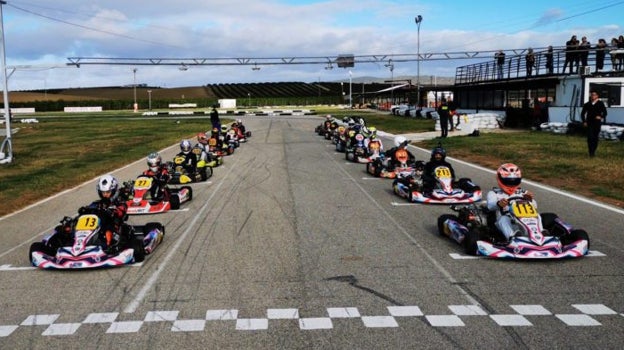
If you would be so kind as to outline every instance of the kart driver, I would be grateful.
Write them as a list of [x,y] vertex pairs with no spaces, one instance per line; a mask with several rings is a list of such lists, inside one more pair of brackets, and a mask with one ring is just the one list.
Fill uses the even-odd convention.
[[416,158],[407,148],[409,141],[403,136],[398,135],[394,139],[394,147],[385,152],[384,154],[387,159],[387,165],[386,167],[388,171],[394,170],[396,166],[400,165],[403,163],[410,164],[414,162]]
[[192,146],[190,140],[183,140],[180,144],[180,152],[175,157],[184,157],[184,162],[181,164],[182,166],[188,174],[193,174],[196,172],[197,166],[198,161],[196,155],[192,152]]
[[369,133],[368,137],[364,139],[364,146],[368,151],[369,154],[373,153],[372,152],[371,148],[371,144],[374,144],[376,148],[380,155],[384,152],[383,143],[378,139],[377,135],[377,131],[375,127],[371,127],[369,128],[368,129]]
[[200,150],[200,155],[199,153],[198,161],[204,160],[202,161],[208,162],[212,161],[212,156],[208,146],[209,142],[209,138],[207,136],[204,132],[200,132],[197,136],[198,143],[193,147]]
[[150,194],[153,201],[159,202],[163,200],[166,185],[171,178],[166,165],[162,163],[162,159],[160,155],[156,152],[151,152],[147,157],[147,161],[148,169],[143,172],[142,175],[149,176],[153,178],[152,186],[150,189]]
[[439,143],[438,146],[432,150],[430,160],[426,163],[423,176],[423,185],[424,193],[431,193],[435,187],[436,181],[436,176],[435,172],[436,168],[442,166],[446,167],[450,170],[453,183],[455,183],[456,178],[455,176],[455,172],[451,164],[445,160],[446,156],[446,151]]
[[520,168],[512,163],[505,163],[498,168],[496,175],[499,187],[494,187],[487,195],[487,209],[491,212],[496,212],[496,218],[495,226],[508,240],[516,234],[512,226],[511,219],[509,215],[509,197],[522,198],[529,201],[537,209],[537,204],[534,200],[534,196],[530,191],[519,188],[522,178]]
[[126,198],[120,194],[118,180],[111,175],[108,174],[101,177],[96,185],[97,192],[100,199],[95,201],[88,205],[80,208],[78,212],[82,215],[98,209],[107,211],[111,214],[112,220],[104,221],[103,226],[104,237],[106,245],[106,249],[112,248],[115,243],[119,241],[119,235],[127,217],[127,209]]

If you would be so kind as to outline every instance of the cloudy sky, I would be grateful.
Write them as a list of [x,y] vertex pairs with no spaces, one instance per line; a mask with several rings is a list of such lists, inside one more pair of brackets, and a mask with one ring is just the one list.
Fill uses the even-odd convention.
[[[379,55],[417,54],[418,36],[414,17],[421,14],[420,39],[420,54],[433,53],[526,48],[564,45],[571,35],[587,36],[592,43],[624,34],[624,1],[540,0],[509,1],[417,0],[325,0],[179,0],[175,1],[143,0],[8,0],[2,5],[6,62],[9,72],[9,90],[17,90],[126,85],[136,83],[165,87],[193,86],[214,83],[297,81],[304,82],[349,80],[349,72],[343,68],[325,69],[327,65],[273,65],[254,70],[249,66],[195,66],[183,72],[175,66],[82,65],[78,68],[60,68],[69,62],[68,57],[148,58],[234,58],[335,57],[340,54]],[[421,61],[420,70],[422,76],[454,76],[456,66],[470,63],[465,60]],[[391,78],[391,71],[382,63],[361,63],[350,69],[353,79],[366,76]],[[393,76],[416,75],[417,62],[395,63]]]

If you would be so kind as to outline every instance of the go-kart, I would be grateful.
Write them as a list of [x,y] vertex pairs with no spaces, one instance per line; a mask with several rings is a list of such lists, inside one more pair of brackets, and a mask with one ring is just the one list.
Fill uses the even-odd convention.
[[430,204],[460,204],[473,203],[481,200],[482,194],[480,187],[476,185],[468,178],[462,178],[455,182],[453,181],[450,169],[445,166],[440,166],[434,169],[435,179],[435,185],[431,191],[425,191],[421,188],[415,188],[407,186],[402,182],[395,180],[393,183],[393,190],[395,194],[412,202]]
[[240,127],[236,126],[233,126],[232,129],[234,132],[238,141],[242,143],[246,142],[249,137],[251,137],[251,131],[247,131],[243,132],[243,131]]
[[488,211],[484,205],[475,203],[450,207],[459,215],[445,214],[440,216],[437,223],[439,234],[450,238],[463,246],[465,252],[471,255],[480,255],[492,258],[525,259],[544,259],[577,258],[588,254],[590,242],[587,232],[581,229],[574,229],[553,213],[539,213],[533,203],[518,197],[511,197],[507,208],[513,227],[518,230],[508,241],[495,226],[496,213]]
[[361,133],[356,133],[351,139],[348,146],[345,149],[345,156],[346,160],[353,162],[362,163],[369,163],[370,161],[368,148],[364,145],[365,136]]
[[163,198],[151,198],[151,189],[154,184],[155,178],[148,176],[140,175],[133,181],[128,181],[123,184],[126,191],[129,195],[127,202],[128,209],[127,214],[152,214],[166,212],[166,211],[179,209],[181,204],[192,199],[192,188],[189,186],[183,186],[180,188],[171,188],[165,185]]
[[396,149],[395,156],[397,164],[393,169],[389,169],[387,164],[391,159],[387,159],[383,153],[380,154],[376,157],[372,157],[370,162],[366,163],[366,171],[373,176],[378,177],[392,179],[399,177],[405,177],[410,175],[415,171],[414,162],[409,161],[409,157],[408,152],[404,149]]
[[[194,171],[188,171],[184,165],[185,160],[185,156],[175,156],[173,161],[167,163],[169,172],[171,175],[171,179],[169,182],[172,184],[184,184],[205,181],[213,175],[213,170],[211,165],[217,164],[217,160],[213,161],[209,163],[203,160],[199,160]],[[198,150],[202,151],[198,148],[193,148],[193,151]]]
[[112,219],[112,213],[102,209],[89,208],[74,218],[65,217],[50,235],[45,236],[42,241],[33,243],[29,250],[29,259],[34,267],[46,269],[82,269],[112,267],[124,265],[143,261],[146,254],[150,254],[163,240],[165,233],[165,227],[160,223],[154,222],[143,225],[134,225],[122,224],[118,232],[109,232],[112,238],[109,246],[106,242],[106,229]]

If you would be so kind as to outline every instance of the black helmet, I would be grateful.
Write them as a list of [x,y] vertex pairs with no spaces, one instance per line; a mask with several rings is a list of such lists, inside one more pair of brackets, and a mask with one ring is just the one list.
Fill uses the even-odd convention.
[[440,154],[442,158],[441,160],[445,160],[446,154],[446,150],[440,145],[442,144],[438,144],[438,146],[433,149],[431,153],[431,159],[434,160],[436,154]]

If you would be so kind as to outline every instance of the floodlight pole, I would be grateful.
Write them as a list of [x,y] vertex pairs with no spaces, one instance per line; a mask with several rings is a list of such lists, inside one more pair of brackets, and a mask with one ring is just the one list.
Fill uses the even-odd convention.
[[152,103],[151,96],[152,90],[147,90],[148,94],[148,108],[150,112],[152,109]]
[[137,87],[136,80],[136,73],[138,69],[134,67],[133,72],[134,77],[133,80],[133,86],[134,98],[134,102],[133,106],[134,112],[137,112],[138,110],[137,96],[136,85]]
[[415,22],[417,26],[417,107],[420,107],[420,59],[420,25],[423,19],[421,15],[417,15],[415,18]]
[[2,42],[0,46],[0,55],[2,68],[3,82],[3,93],[4,111],[6,131],[6,136],[0,147],[0,164],[11,163],[13,157],[11,139],[11,115],[8,94],[8,83],[6,63],[5,45],[2,6],[6,4],[6,1],[0,0],[0,22],[1,38]]
[[353,71],[349,70],[349,105],[350,103],[349,109],[353,108],[352,99],[352,72]]

